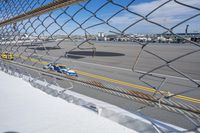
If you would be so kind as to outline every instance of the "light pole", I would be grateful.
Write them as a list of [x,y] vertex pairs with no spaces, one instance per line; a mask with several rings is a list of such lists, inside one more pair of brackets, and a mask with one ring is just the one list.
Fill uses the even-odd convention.
[[185,33],[187,36],[188,33],[188,29],[189,25],[186,25]]

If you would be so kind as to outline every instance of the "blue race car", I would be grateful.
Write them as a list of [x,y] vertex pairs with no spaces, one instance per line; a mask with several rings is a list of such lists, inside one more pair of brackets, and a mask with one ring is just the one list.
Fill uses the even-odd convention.
[[70,68],[68,68],[63,64],[50,63],[48,64],[47,65],[43,67],[43,69],[47,69],[53,71],[54,71],[65,74],[69,76],[74,76],[78,77],[78,75],[75,71]]

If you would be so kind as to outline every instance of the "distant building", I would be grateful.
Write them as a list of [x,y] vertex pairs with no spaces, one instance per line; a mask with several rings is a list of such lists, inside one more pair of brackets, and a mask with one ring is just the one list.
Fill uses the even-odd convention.
[[117,35],[111,34],[113,35],[108,35],[103,39],[106,41],[118,41],[118,39],[119,39]]
[[31,36],[27,36],[29,35],[25,33],[13,32],[11,33],[1,34],[0,37],[1,40],[27,40],[31,38]]
[[[166,39],[164,41],[164,42],[168,42],[179,43],[185,43],[188,41],[187,40],[197,42],[200,42],[200,33],[186,33],[188,34],[184,33],[178,33],[174,34],[157,34],[158,37],[161,36]],[[159,37],[158,40],[159,42]],[[186,40],[184,39],[188,39]]]
[[96,35],[96,40],[99,41],[116,41],[121,42],[119,41],[128,42],[147,42],[156,43],[154,42],[163,43],[183,43],[187,42],[187,40],[196,42],[200,42],[200,33],[185,33],[167,34],[151,34],[147,35],[143,34],[132,34],[120,35],[112,34],[106,35],[102,32],[99,32],[97,36]]
[[98,32],[98,36],[97,36],[96,40],[101,41],[105,41],[104,36],[105,38],[105,36],[104,32]]

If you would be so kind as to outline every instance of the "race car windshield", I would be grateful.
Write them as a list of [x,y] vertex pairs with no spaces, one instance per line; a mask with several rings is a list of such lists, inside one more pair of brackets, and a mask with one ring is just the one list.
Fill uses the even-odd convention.
[[64,66],[59,66],[61,70],[62,69],[66,69],[66,67]]

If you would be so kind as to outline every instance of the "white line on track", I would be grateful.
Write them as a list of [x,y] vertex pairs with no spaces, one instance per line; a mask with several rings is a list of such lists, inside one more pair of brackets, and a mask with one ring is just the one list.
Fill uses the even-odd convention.
[[[101,66],[102,67],[116,69],[125,71],[134,72],[130,69],[124,68],[111,66],[99,64],[86,62],[82,61],[78,61],[71,59],[72,62],[75,62],[85,64],[97,66]],[[185,80],[189,80],[189,79],[182,77],[175,76],[163,74],[155,73],[150,73],[153,75],[158,76],[162,76],[170,78],[178,79]],[[136,72],[143,73],[147,73],[145,71],[135,70]],[[46,56],[46,57],[55,58],[57,57],[49,56],[50,55]],[[194,81],[199,82],[200,82],[200,80],[194,79]],[[67,58],[62,58],[65,59]]]
[[[124,68],[116,67],[105,65],[92,63],[80,61],[74,61],[73,59],[73,62],[81,63],[86,64],[98,66],[109,68],[111,68],[121,70],[132,72],[134,72],[130,69]],[[150,73],[153,75],[158,76],[162,76],[172,78],[184,80],[189,80],[189,79],[182,77],[175,76],[163,74],[155,73]],[[147,73],[145,71],[135,70],[136,72],[143,73]],[[200,82],[200,80],[196,80],[196,79],[193,81]]]

